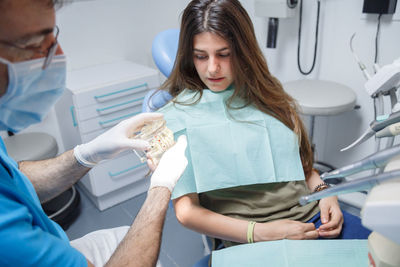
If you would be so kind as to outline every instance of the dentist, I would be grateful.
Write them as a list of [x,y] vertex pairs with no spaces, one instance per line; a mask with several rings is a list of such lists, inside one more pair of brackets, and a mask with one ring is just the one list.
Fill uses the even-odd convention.
[[[17,163],[7,155],[4,143],[0,140],[0,266],[152,266],[156,264],[161,242],[162,229],[172,190],[186,167],[187,161],[184,154],[186,147],[185,137],[178,140],[177,144],[165,153],[151,178],[150,188],[145,202],[131,227],[120,231],[116,229],[104,230],[90,234],[75,241],[70,242],[60,226],[50,220],[42,210],[40,203],[56,196],[67,189],[81,178],[98,162],[112,158],[121,152],[130,149],[146,150],[149,143],[128,138],[130,133],[137,131],[147,122],[159,119],[163,116],[158,113],[145,113],[121,122],[111,129],[88,143],[80,145],[52,159],[32,162],[26,161]],[[60,4],[58,0],[0,0],[0,130],[17,132],[34,123],[40,122],[61,95],[65,87],[66,59],[57,40],[59,30],[55,24],[55,5]]]

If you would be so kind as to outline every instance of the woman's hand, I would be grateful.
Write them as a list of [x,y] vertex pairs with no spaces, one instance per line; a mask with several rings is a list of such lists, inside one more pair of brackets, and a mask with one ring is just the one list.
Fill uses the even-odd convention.
[[338,236],[341,232],[343,223],[343,215],[340,209],[339,204],[336,197],[332,197],[322,198],[319,202],[320,214],[322,225],[318,228],[319,236],[325,238],[334,238]]
[[304,223],[286,219],[265,223],[256,223],[254,233],[254,238],[255,242],[276,240],[285,239],[294,239],[298,240],[307,239],[315,239],[319,237],[319,234],[313,223]]

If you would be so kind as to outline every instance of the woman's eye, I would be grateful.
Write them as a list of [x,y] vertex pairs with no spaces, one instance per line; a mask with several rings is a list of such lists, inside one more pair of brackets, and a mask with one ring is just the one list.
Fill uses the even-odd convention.
[[229,57],[230,55],[230,53],[224,53],[226,54],[221,54],[218,56],[223,57]]
[[201,60],[205,59],[208,57],[204,55],[195,55],[195,58]]

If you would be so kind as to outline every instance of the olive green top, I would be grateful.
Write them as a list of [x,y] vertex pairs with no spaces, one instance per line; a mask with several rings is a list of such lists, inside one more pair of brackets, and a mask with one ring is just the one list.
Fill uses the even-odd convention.
[[[200,205],[210,210],[220,214],[239,219],[258,222],[267,222],[282,219],[287,219],[306,222],[319,212],[319,210],[317,202],[312,202],[302,207],[298,202],[299,198],[310,193],[305,181],[295,181],[241,186],[205,192],[199,194]],[[238,244],[233,242],[223,240],[225,247],[227,247]]]

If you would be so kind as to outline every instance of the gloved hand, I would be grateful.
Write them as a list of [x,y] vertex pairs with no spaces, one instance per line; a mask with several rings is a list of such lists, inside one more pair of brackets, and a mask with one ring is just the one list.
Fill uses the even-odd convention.
[[187,146],[187,140],[185,135],[181,135],[178,139],[176,144],[163,154],[158,165],[151,178],[150,186],[149,190],[155,187],[167,187],[170,191],[172,193],[174,187],[184,171],[188,163],[187,159],[185,155],[185,151]]
[[143,113],[122,121],[109,130],[87,143],[74,147],[74,153],[75,157],[79,163],[87,167],[93,167],[100,161],[113,158],[118,154],[126,150],[133,149],[142,150],[147,150],[150,144],[146,141],[131,138],[135,132],[137,132],[143,127],[145,123],[155,120],[163,119],[163,114],[159,113]]

